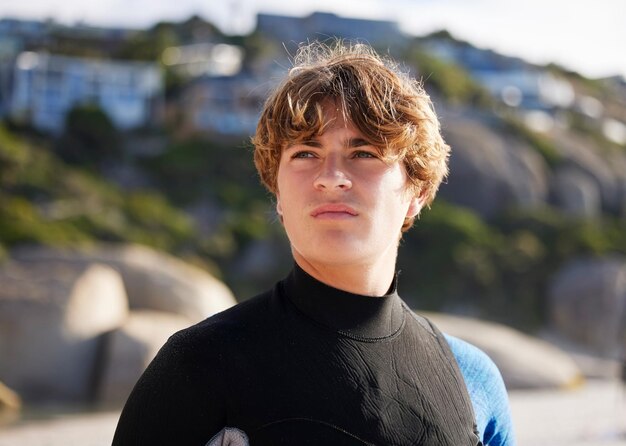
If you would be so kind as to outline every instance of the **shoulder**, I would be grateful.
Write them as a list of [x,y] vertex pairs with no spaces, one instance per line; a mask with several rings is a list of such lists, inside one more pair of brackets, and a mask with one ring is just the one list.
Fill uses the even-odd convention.
[[483,351],[474,345],[448,334],[444,334],[447,342],[454,355],[466,381],[486,383],[495,383],[503,381],[501,375],[497,367],[490,357]]
[[485,445],[505,445],[510,446],[514,445],[513,429],[507,392],[503,379],[496,365],[487,354],[477,347],[456,337],[445,334],[444,335],[456,359],[466,384],[475,413],[477,424],[482,436]]
[[[181,377],[190,382],[200,382],[216,379],[222,381],[225,368],[242,361],[247,351],[256,347],[264,338],[259,328],[254,328],[253,324],[266,313],[267,302],[271,297],[271,292],[267,292],[232,307],[171,335],[151,362],[144,374],[144,379],[151,378],[151,381],[160,382],[172,380],[176,377]],[[264,322],[264,326],[271,325]]]
[[205,444],[207,439],[224,427],[233,385],[254,368],[248,367],[248,353],[263,343],[263,335],[258,335],[260,328],[252,328],[253,321],[265,318],[261,326],[269,326],[267,315],[274,306],[269,304],[273,294],[266,292],[172,335],[146,369],[131,392],[122,413],[115,436],[114,444]]
[[266,324],[270,314],[271,301],[274,293],[271,291],[267,291],[207,318],[200,322],[177,332],[170,337],[167,344],[174,344],[179,348],[194,349],[195,346],[222,345],[236,340],[240,334]]

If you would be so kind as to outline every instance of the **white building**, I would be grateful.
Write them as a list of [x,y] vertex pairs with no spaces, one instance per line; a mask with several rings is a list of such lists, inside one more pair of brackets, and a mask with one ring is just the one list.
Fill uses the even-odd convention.
[[501,100],[508,105],[527,110],[539,110],[550,111],[556,108],[569,108],[574,104],[575,94],[573,87],[569,81],[553,74],[543,68],[534,66],[518,58],[501,55],[493,51],[474,47],[470,45],[447,38],[432,39],[425,44],[425,48],[438,57],[461,66],[469,72],[472,77],[495,97]]
[[267,81],[263,82],[247,74],[241,73],[234,76],[206,77],[196,79],[187,86],[179,99],[179,106],[185,117],[185,130],[192,133],[199,132],[225,136],[233,136],[252,135],[255,131],[261,108],[269,89],[273,85]]
[[244,58],[244,52],[242,48],[238,46],[221,43],[216,44],[212,43],[197,43],[183,46],[170,47],[164,50],[161,58],[164,65],[168,66],[175,70],[179,75],[185,78],[191,78],[205,76],[232,76],[238,74],[242,67]]
[[155,105],[161,101],[163,86],[162,72],[156,63],[122,61],[94,60],[30,52],[23,52],[17,58],[14,71],[12,95],[9,100],[8,113],[14,119],[29,123],[39,129],[53,133],[62,132],[66,113],[75,105],[91,103],[100,106],[119,129],[126,130],[150,124],[154,116]]

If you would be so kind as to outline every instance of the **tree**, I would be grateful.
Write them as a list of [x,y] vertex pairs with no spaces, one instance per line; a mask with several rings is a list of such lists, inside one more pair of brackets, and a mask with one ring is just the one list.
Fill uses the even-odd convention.
[[87,167],[98,168],[107,162],[113,161],[121,157],[121,143],[120,136],[112,121],[104,111],[96,105],[78,105],[71,109],[66,116],[64,131],[56,144],[56,150],[59,156],[68,163]]

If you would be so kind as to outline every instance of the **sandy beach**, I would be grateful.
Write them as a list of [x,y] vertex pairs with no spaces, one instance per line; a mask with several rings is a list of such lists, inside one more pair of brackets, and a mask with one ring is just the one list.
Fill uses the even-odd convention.
[[[626,393],[619,382],[608,380],[589,381],[577,389],[559,391],[551,390],[511,391],[510,396],[518,446],[609,446],[626,445]],[[110,446],[119,412],[108,412],[94,414],[59,416],[51,420],[32,422],[5,428],[0,431],[0,446]]]
[[626,393],[622,384],[615,380],[604,380],[602,381],[589,381],[579,388],[566,391],[516,391],[510,392],[511,407],[519,446],[609,446],[626,445]]

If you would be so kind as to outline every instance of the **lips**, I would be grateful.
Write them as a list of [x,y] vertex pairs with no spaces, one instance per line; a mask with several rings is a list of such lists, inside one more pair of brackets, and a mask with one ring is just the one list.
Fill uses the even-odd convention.
[[357,211],[351,207],[343,204],[324,204],[314,209],[311,213],[311,217],[349,217],[358,215]]

